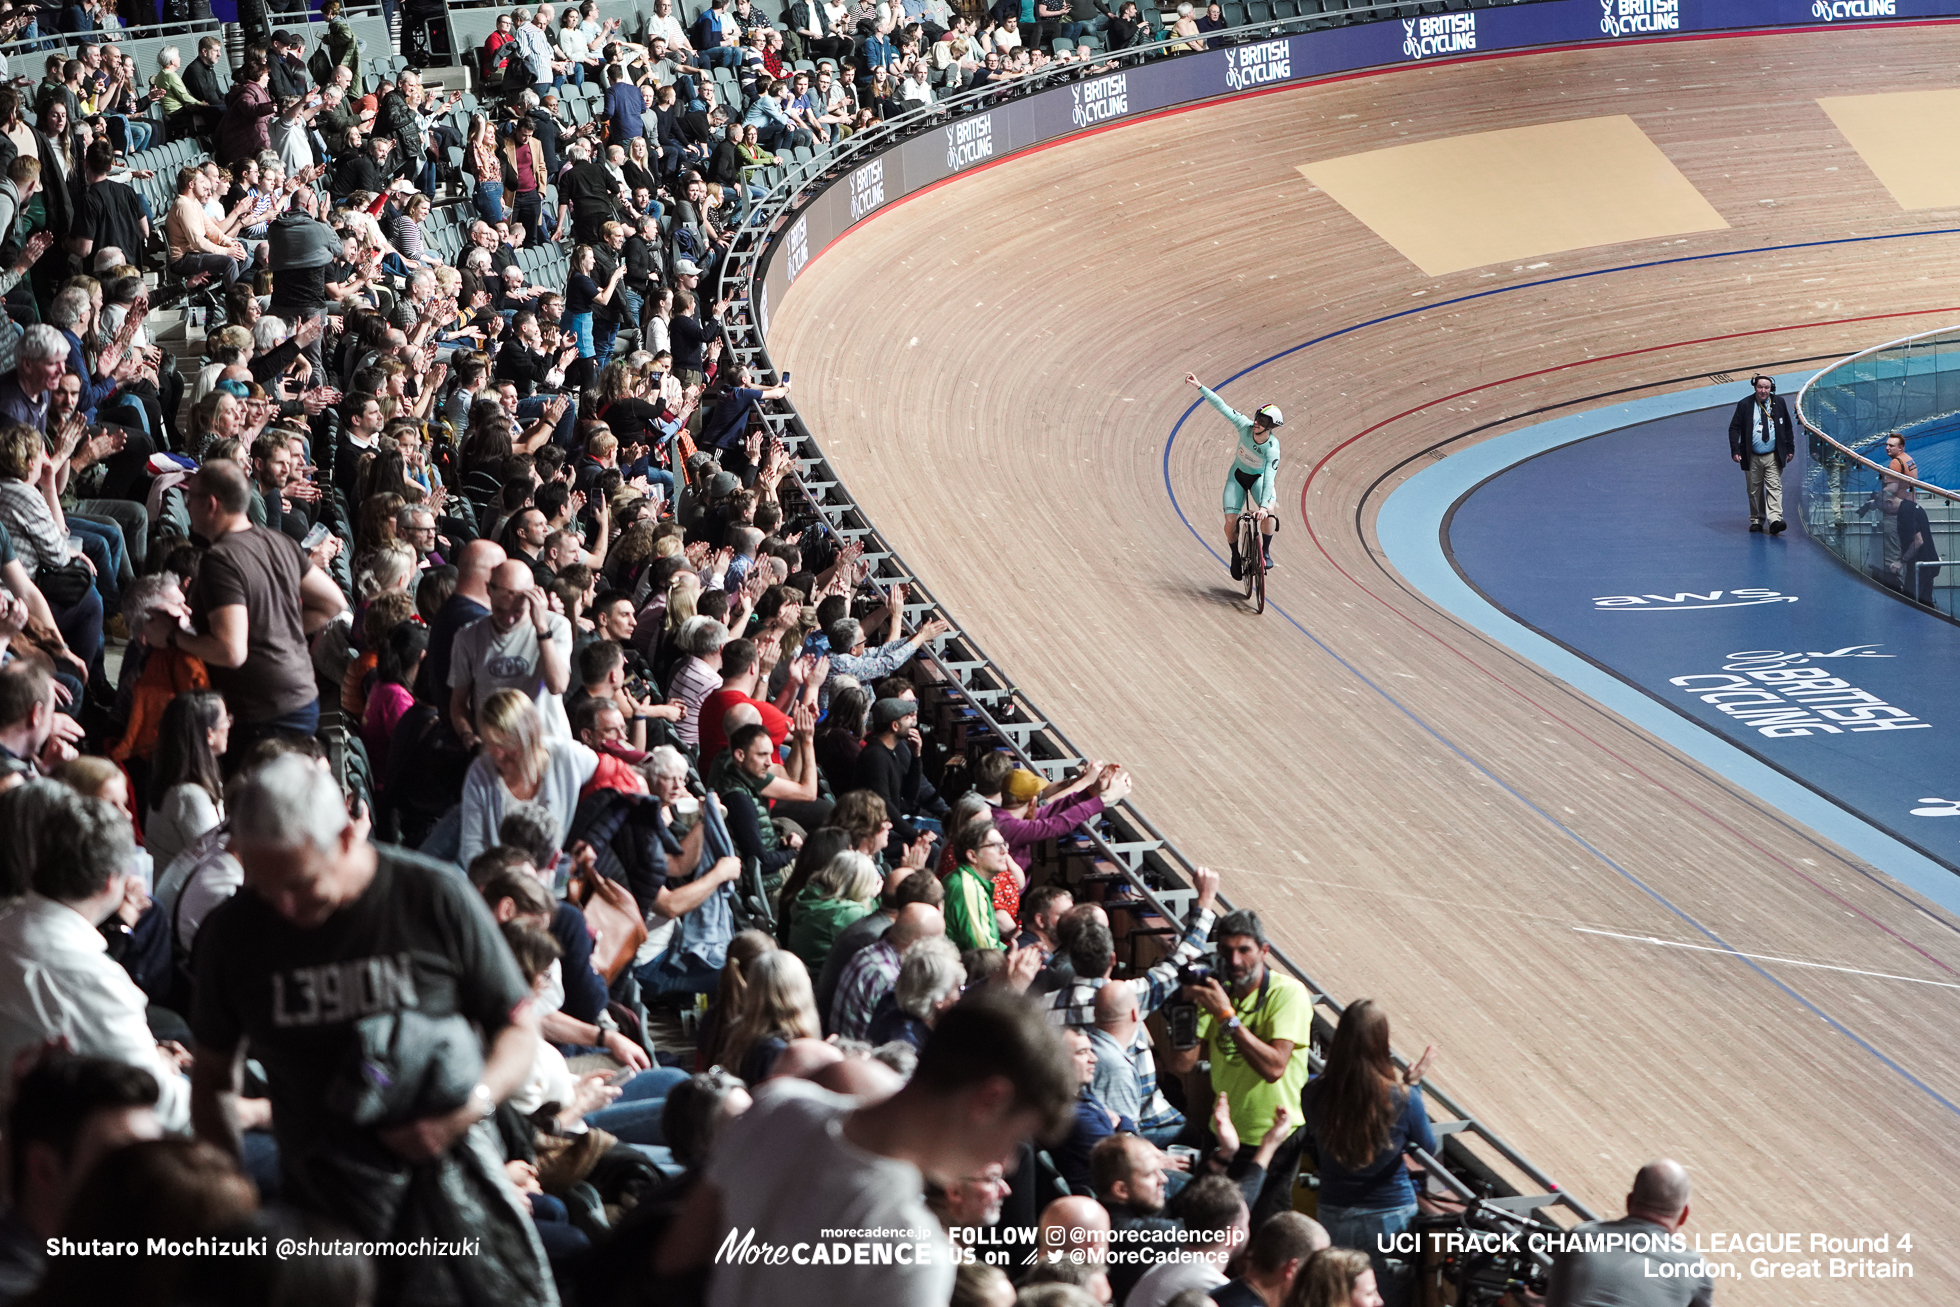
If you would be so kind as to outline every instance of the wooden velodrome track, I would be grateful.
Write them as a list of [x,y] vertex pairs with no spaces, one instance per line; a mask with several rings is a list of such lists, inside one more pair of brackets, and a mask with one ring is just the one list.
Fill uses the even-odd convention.
[[[1194,860],[1220,868],[1236,902],[1259,907],[1293,957],[1339,997],[1385,1000],[1402,1050],[1441,1045],[1440,1082],[1602,1214],[1617,1215],[1633,1169],[1654,1155],[1681,1158],[1697,1181],[1691,1231],[1913,1235],[1914,1280],[1728,1284],[1720,1300],[1756,1303],[1952,1303],[1960,1286],[1959,1170],[1960,922],[1445,614],[1398,581],[1371,535],[1379,502],[1441,442],[1516,429],[1526,412],[1615,391],[1653,393],[1853,349],[1959,318],[1955,235],[1845,244],[1635,270],[1657,258],[1960,225],[1955,211],[1903,212],[1815,103],[1817,97],[1954,86],[1960,27],[1923,26],[1694,40],[1418,66],[1177,113],[1069,142],[942,185],[867,223],[816,259],[775,314],[770,351],[798,376],[797,401],[857,499],[952,612],[1078,742],[1136,771],[1136,801]],[[1429,279],[1304,179],[1295,165],[1413,141],[1621,112],[1630,115],[1730,224],[1729,230],[1544,256],[1550,267],[1495,266]],[[1195,395],[1180,382],[1187,368],[1214,381],[1305,341],[1433,299],[1603,267],[1623,270],[1384,323],[1289,355],[1226,393],[1246,408],[1269,398],[1285,405],[1281,547],[1270,593],[1322,646],[1272,613],[1254,618],[1165,495],[1164,440]],[[1180,433],[1167,470],[1180,503],[1210,541],[1231,432],[1203,410]],[[1692,933],[1619,871],[1622,867],[1748,953],[1844,969],[1758,964],[1858,1037],[1850,1039],[1736,958],[1576,933],[1575,926],[1685,942]],[[1546,504],[1586,530],[1584,502]]]

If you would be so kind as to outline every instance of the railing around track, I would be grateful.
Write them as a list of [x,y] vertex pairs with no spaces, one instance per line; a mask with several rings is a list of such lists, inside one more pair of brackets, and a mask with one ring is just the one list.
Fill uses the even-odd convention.
[[[1094,106],[1123,91],[1122,75],[1145,66],[1213,60],[1220,52],[1171,56],[1172,41],[1160,41],[960,94],[855,137],[784,176],[754,208],[734,238],[722,269],[723,327],[734,357],[773,373],[767,354],[767,262],[781,248],[793,262],[806,262],[812,251],[798,240],[797,212],[842,182],[852,180],[853,222],[905,192],[896,190],[860,207],[859,178],[881,171],[877,162],[924,135],[941,132],[951,153],[991,135],[993,127],[961,129],[1061,86],[1074,89],[1076,129],[1102,121]],[[1051,780],[1060,779],[1087,756],[937,602],[850,496],[793,404],[786,400],[758,403],[762,424],[790,450],[796,483],[822,530],[839,544],[860,543],[881,593],[900,581],[909,587],[904,617],[914,623],[936,613],[955,623],[953,631],[933,642],[926,656],[968,734],[996,740],[1021,763]],[[1563,1225],[1594,1218],[1594,1213],[1448,1093],[1425,1081],[1425,1090],[1435,1105],[1441,1158],[1420,1157],[1441,1193],[1519,1216]],[[1149,909],[1169,921],[1183,921],[1194,904],[1193,863],[1135,805],[1126,802],[1105,810],[1101,824],[1084,832],[1093,860],[1114,869]],[[1233,81],[1220,81],[1211,96],[1265,80],[1260,68],[1287,68],[1302,20],[1280,24],[1262,22],[1222,33]],[[1344,1007],[1285,953],[1275,948],[1274,960],[1309,989],[1314,1007],[1314,1069]],[[1340,17],[1392,17],[1412,8],[1378,4],[1345,11]],[[1318,29],[1329,21],[1314,18],[1303,25]]]
[[[1902,564],[1897,509],[1908,489],[1925,513],[1932,541],[1941,559],[1960,558],[1960,491],[1948,488],[1960,484],[1960,327],[1951,326],[1880,344],[1837,361],[1808,380],[1796,396],[1796,418],[1809,434],[1810,461],[1799,490],[1807,533],[1852,568],[1954,618],[1960,603],[1960,565]],[[1919,469],[1915,477],[1892,471],[1885,445],[1891,435],[1900,436]]]

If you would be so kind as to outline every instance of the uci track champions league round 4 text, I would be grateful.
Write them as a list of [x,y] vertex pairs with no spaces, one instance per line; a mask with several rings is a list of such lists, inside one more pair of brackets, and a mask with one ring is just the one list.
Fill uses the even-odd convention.
[[1380,1252],[1400,1255],[1534,1252],[1554,1257],[1562,1253],[1629,1253],[1649,1256],[1645,1275],[1657,1279],[1765,1280],[1879,1280],[1915,1278],[1914,1265],[1900,1255],[1912,1253],[1916,1238],[1909,1232],[1856,1236],[1796,1231],[1676,1233],[1604,1230],[1560,1232],[1502,1233],[1474,1231],[1388,1233],[1377,1237]]

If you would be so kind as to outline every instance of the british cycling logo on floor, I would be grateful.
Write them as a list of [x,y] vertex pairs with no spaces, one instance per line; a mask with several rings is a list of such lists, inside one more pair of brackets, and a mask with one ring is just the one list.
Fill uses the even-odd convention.
[[1226,86],[1233,91],[1290,79],[1290,42],[1283,40],[1227,49]]
[[1831,651],[1797,651],[1755,650],[1731,652],[1723,666],[1724,671],[1750,671],[1808,665],[1814,660],[1854,658],[1873,659],[1893,659],[1898,656],[1878,652],[1882,644],[1868,643],[1842,647]]
[[[1406,33],[1401,50],[1405,57],[1417,59],[1441,55],[1476,51],[1475,13],[1463,12],[1400,20]],[[1876,3],[1882,0],[1856,0],[1860,3]]]
[[1592,599],[1594,609],[1601,611],[1694,611],[1766,604],[1799,602],[1797,596],[1759,588],[1745,588],[1731,591],[1715,590],[1706,593],[1680,592],[1669,595],[1658,594],[1603,596]]
[[959,122],[945,129],[948,172],[956,172],[993,156],[992,115],[987,114]]
[[1127,73],[1117,74],[1070,86],[1073,99],[1073,121],[1075,126],[1084,127],[1126,115],[1129,110],[1127,95]]
[[1827,22],[1854,19],[1889,18],[1898,16],[1896,0],[1814,0],[1811,9],[1812,17]]
[[1721,671],[1671,677],[1668,684],[1731,719],[1738,728],[1747,727],[1770,739],[1928,729],[1933,725],[1825,668],[1797,665],[1818,657],[1886,657],[1878,654],[1851,652],[1877,646],[1853,646],[1832,654],[1788,654],[1777,651],[1746,651],[1730,654]]
[[1604,35],[1611,37],[1678,30],[1680,26],[1680,0],[1600,0],[1603,12],[1600,28]]

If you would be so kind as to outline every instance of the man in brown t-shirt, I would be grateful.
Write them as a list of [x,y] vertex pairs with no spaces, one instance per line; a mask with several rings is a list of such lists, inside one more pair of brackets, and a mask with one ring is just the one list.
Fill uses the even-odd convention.
[[253,525],[248,517],[249,487],[243,471],[232,461],[206,463],[186,485],[192,530],[210,541],[189,592],[189,627],[163,615],[153,619],[147,639],[193,654],[206,664],[213,687],[223,694],[234,720],[229,758],[237,758],[257,740],[276,733],[312,734],[318,726],[319,703],[307,639],[346,606],[343,596],[331,578],[310,563],[297,544],[282,533]]

